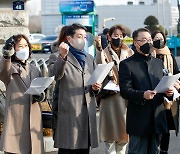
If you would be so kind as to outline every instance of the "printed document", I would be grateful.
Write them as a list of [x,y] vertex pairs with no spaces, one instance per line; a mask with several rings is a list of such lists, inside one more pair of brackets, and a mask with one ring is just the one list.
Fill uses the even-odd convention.
[[163,76],[163,77],[158,84],[154,90],[155,91],[158,93],[162,93],[166,92],[169,88],[173,88],[175,83],[176,83],[176,82],[180,77],[180,73],[175,75],[169,76]]
[[41,77],[33,79],[30,85],[30,86],[25,93],[26,94],[36,95],[40,95],[54,80],[54,76],[52,77]]
[[96,68],[92,74],[90,78],[87,82],[86,85],[92,85],[96,83],[102,83],[105,78],[108,74],[112,68],[114,64],[114,62],[111,62],[107,64],[98,64],[96,67]]

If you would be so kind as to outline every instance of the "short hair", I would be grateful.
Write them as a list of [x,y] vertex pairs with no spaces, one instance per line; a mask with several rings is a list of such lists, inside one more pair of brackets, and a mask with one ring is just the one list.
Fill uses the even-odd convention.
[[87,28],[82,25],[77,23],[73,23],[72,25],[69,25],[67,29],[65,34],[67,35],[65,36],[69,36],[73,37],[75,33],[76,30],[81,29],[85,29],[83,30],[87,31]]
[[117,29],[121,30],[124,38],[126,35],[126,33],[123,27],[119,25],[114,25],[116,26],[113,26],[110,28],[108,34],[109,32],[109,36],[112,36],[113,32]]
[[165,32],[163,32],[159,30],[155,31],[154,31],[151,36],[153,40],[155,38],[156,34],[161,33],[164,39],[164,44],[166,44],[166,37],[164,33]]
[[[13,35],[14,43],[15,43],[14,46],[15,49],[15,45],[19,42],[20,42],[20,41],[23,37],[27,42],[29,49],[29,58],[31,58],[32,51],[31,50],[31,45],[29,41],[28,37],[27,37],[23,34],[16,34],[18,35]],[[11,61],[13,61],[17,58],[15,58],[15,54],[11,57]]]
[[136,37],[137,38],[139,33],[142,32],[147,32],[151,35],[150,31],[146,28],[140,28],[136,30],[135,30],[132,35],[134,41],[135,39],[136,41]]
[[103,34],[106,35],[108,34],[109,30],[109,28],[105,28],[103,31]]

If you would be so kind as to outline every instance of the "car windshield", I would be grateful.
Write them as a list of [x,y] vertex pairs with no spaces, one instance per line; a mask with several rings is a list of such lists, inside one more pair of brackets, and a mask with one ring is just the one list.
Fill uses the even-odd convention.
[[41,39],[42,40],[54,40],[58,37],[56,36],[48,36]]

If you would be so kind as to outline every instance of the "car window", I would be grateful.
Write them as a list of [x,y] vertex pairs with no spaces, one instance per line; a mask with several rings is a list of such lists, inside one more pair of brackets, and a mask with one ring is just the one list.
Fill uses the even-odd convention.
[[34,39],[41,39],[45,37],[36,35],[35,37],[34,35]]

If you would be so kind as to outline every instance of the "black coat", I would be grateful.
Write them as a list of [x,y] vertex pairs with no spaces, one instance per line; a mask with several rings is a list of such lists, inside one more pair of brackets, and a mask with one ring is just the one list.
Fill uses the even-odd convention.
[[119,72],[120,88],[120,92],[123,98],[128,100],[126,128],[128,134],[140,136],[144,135],[159,134],[168,132],[167,124],[163,102],[163,94],[158,94],[151,100],[145,100],[143,96],[144,95],[144,91],[149,90],[153,90],[159,82],[163,75],[163,65],[162,61],[151,56],[150,57],[146,57],[136,52],[134,55],[120,63]]

